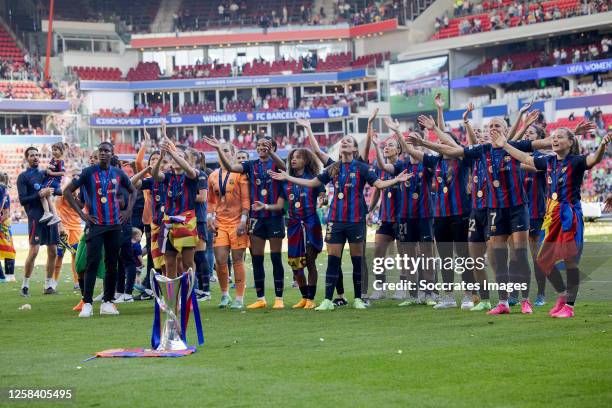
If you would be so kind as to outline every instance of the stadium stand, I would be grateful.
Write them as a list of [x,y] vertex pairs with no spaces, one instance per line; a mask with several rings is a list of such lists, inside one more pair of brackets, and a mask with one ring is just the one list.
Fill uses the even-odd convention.
[[525,3],[511,0],[490,1],[486,0],[480,3],[467,8],[468,13],[475,13],[470,15],[465,14],[463,10],[455,10],[455,14],[460,13],[462,17],[450,18],[446,15],[437,18],[435,25],[436,33],[432,36],[431,40],[443,39],[481,32],[503,29],[523,25],[532,24],[606,11],[610,8],[610,0],[600,0],[582,3],[578,0],[531,1]]

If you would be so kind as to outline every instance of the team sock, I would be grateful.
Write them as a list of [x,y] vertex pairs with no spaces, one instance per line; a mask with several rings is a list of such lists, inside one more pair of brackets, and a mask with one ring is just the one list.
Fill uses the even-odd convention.
[[194,257],[194,261],[196,268],[196,275],[198,279],[199,289],[205,292],[210,292],[210,275],[208,269],[208,264],[206,260],[205,251],[201,250],[202,251],[196,251]]
[[242,299],[244,295],[246,286],[245,278],[246,274],[245,271],[244,264],[241,259],[240,263],[236,263],[233,265],[234,269],[234,281],[236,289],[236,295]]
[[343,273],[340,265],[338,272],[337,280],[335,288],[337,293],[339,297],[344,297],[345,289],[344,291],[343,278]]
[[[504,245],[500,247],[494,247],[492,251],[493,261],[495,268],[495,272],[496,282],[499,284],[504,284],[505,287],[508,282],[508,250],[504,243]],[[508,292],[504,289],[505,290],[499,290],[498,293],[500,301],[507,300],[508,296]]]
[[265,278],[264,263],[264,259],[263,255],[252,255],[252,261],[254,280],[256,290],[256,294],[259,300],[260,299],[264,298],[265,290],[264,291]]
[[308,290],[307,299],[314,300],[316,293],[317,288],[316,285],[307,285]]
[[341,260],[338,256],[328,255],[328,263],[327,267],[326,276],[325,299],[332,300],[333,296],[339,277]]
[[284,271],[281,254],[280,252],[272,252],[270,255],[272,263],[273,269],[273,274],[275,293],[276,298],[282,298],[283,294],[284,286]]
[[579,286],[580,278],[580,270],[577,268],[567,268],[567,297],[566,304],[571,305],[569,306],[574,306],[577,296]]
[[351,259],[353,267],[353,276],[354,294],[355,298],[360,298],[362,295],[362,256],[351,256]]
[[6,258],[4,261],[5,269],[5,274],[8,275],[14,275],[15,260]]
[[24,276],[23,281],[22,288],[25,287],[29,287],[29,284],[30,278],[25,278]]

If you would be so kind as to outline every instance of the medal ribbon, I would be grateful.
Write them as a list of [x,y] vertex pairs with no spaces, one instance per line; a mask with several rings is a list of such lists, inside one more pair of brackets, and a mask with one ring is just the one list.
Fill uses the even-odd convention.
[[108,185],[110,182],[110,169],[106,170],[106,172],[104,172],[99,166],[98,175],[99,173],[100,190],[103,192],[99,195],[102,197],[106,197],[107,195]]
[[219,169],[219,180],[220,194],[223,198],[226,194],[227,188],[227,184],[230,176],[230,172],[228,171],[222,183],[222,169]]
[[559,194],[558,191],[560,181],[564,181],[565,177],[565,173],[561,170],[566,167],[568,162],[567,158],[566,156],[560,164],[556,156],[554,158],[554,162],[552,167],[551,172],[552,185],[550,186],[551,194],[555,193]]
[[345,162],[340,164],[341,167],[338,176],[338,181],[339,185],[338,192],[342,191],[346,196],[345,189],[346,182],[348,178],[351,174],[355,172],[355,162],[353,159],[349,165],[349,167],[348,172],[343,172]]

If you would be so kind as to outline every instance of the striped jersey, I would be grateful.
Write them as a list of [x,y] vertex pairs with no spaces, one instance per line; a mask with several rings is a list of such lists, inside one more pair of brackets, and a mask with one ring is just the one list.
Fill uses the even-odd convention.
[[178,174],[171,171],[164,173],[164,184],[166,193],[162,200],[164,203],[165,214],[169,216],[177,216],[189,210],[195,210],[195,199],[197,195],[199,182],[199,178],[191,179],[184,174],[186,173]]
[[577,204],[581,201],[580,191],[584,175],[587,169],[586,160],[586,155],[567,155],[564,159],[560,159],[555,155],[543,155],[538,157],[534,157],[534,163],[537,170],[546,172],[546,197],[564,203]]
[[[289,218],[298,219],[302,220],[311,215],[316,214],[318,198],[320,194],[325,192],[325,186],[321,186],[314,188],[302,186],[286,181],[283,184],[282,192],[281,196],[288,202],[288,210]],[[305,179],[311,179],[315,176],[305,172],[300,176],[296,176],[294,177]]]
[[470,193],[472,210],[473,209],[479,210],[488,208],[488,200],[487,167],[486,162],[480,157],[473,158],[469,157],[464,157],[464,161],[469,165],[471,170],[468,180],[468,192]]
[[[525,172],[525,175],[523,185],[527,196],[529,208],[530,219],[538,219],[544,217],[546,210],[546,205],[545,201],[546,197],[546,174],[541,171],[536,173],[529,172]],[[534,158],[543,155],[536,150],[533,154]]]
[[394,166],[396,175],[406,170],[411,177],[406,182],[399,184],[400,190],[397,215],[399,220],[404,220],[418,218],[429,218],[433,216],[431,190],[432,172],[422,163],[411,163],[409,159],[405,161],[398,161]]
[[[401,193],[399,183],[380,191],[381,197],[379,212],[379,220],[383,222],[396,222],[396,218],[398,209],[400,194]],[[394,175],[387,172],[380,168],[376,168],[377,177],[382,180],[394,179]]]
[[[264,162],[258,159],[242,162],[243,173],[247,175],[249,180],[251,205],[256,201],[266,204],[275,204],[281,194],[282,186],[280,182],[272,179],[268,172],[269,170],[278,171],[278,167],[271,158]],[[275,211],[265,210],[257,211],[250,209],[250,217],[255,218],[262,218],[284,214],[282,210]]]
[[467,181],[469,174],[469,163],[464,160],[456,159],[446,159],[438,155],[424,154],[423,164],[433,173],[432,186],[433,193],[434,217],[444,217],[467,214],[471,211],[470,202],[467,195]]
[[98,165],[94,165],[83,169],[80,175],[72,180],[73,185],[83,191],[84,203],[87,209],[88,214],[93,218],[93,223],[97,225],[120,225],[120,207],[119,203],[120,187],[128,188],[131,184],[130,180],[121,169],[113,167],[107,169],[103,169]]
[[334,188],[334,194],[329,209],[328,221],[335,222],[365,222],[366,208],[364,197],[364,188],[366,183],[372,185],[377,179],[375,169],[364,163],[353,159],[350,163],[340,163],[338,169],[338,174],[332,177],[330,173],[331,167],[326,168],[317,178],[324,184],[333,182]]
[[151,199],[149,200],[151,204],[151,214],[152,220],[155,224],[160,225],[164,216],[166,191],[166,187],[164,182],[160,182],[156,181],[151,177],[142,180],[141,191],[149,190]]
[[[206,200],[202,203],[195,202],[195,207],[197,222],[206,222],[207,202]],[[202,190],[208,190],[208,177],[205,171],[202,170],[198,170],[198,185],[197,190],[198,192]]]
[[[464,148],[464,153],[465,157],[471,160],[480,159],[486,166],[486,172],[488,193],[487,203],[489,208],[505,208],[527,204],[527,200],[523,185],[524,172],[520,166],[520,162],[512,157],[502,148],[495,148],[491,143],[468,146]],[[508,142],[514,147],[521,151],[528,152],[532,152],[532,146],[531,141],[526,140]]]

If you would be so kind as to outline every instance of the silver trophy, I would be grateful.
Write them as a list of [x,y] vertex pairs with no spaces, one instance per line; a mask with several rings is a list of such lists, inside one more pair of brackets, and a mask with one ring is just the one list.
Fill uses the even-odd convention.
[[[183,329],[180,318],[182,306],[187,307],[187,305],[181,305],[181,287],[183,283],[180,276],[172,279],[154,272],[150,276],[153,295],[161,310],[165,312],[165,319],[161,328],[160,341],[156,351],[168,351],[185,350],[189,347],[182,339]],[[195,273],[191,268],[184,274],[188,274],[187,303],[191,300],[191,296],[195,283]]]

